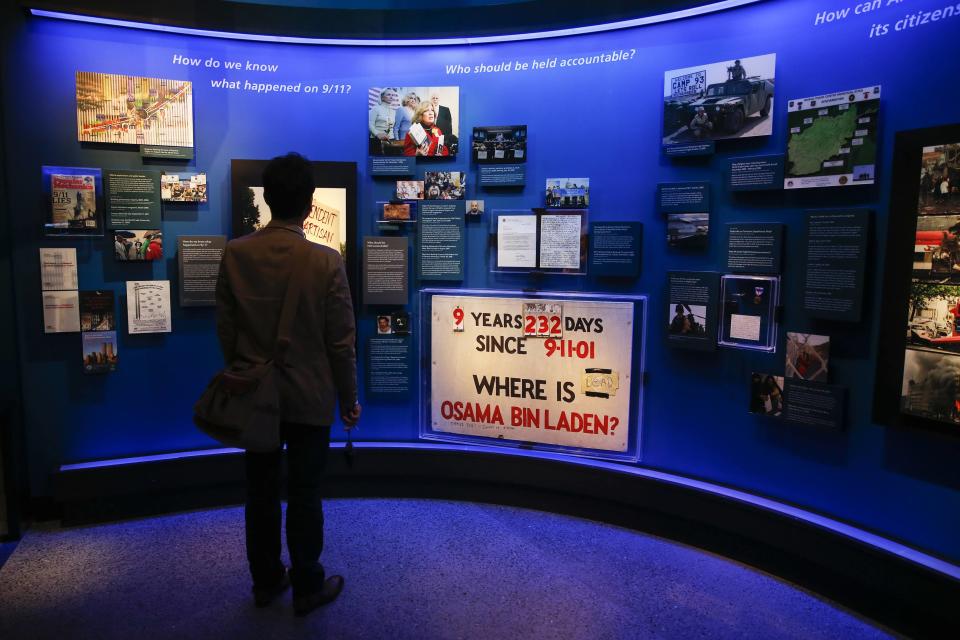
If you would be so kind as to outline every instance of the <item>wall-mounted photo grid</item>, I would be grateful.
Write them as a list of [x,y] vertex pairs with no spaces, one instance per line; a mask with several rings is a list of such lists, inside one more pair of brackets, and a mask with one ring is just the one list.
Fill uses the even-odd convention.
[[923,147],[920,167],[913,263],[907,315],[906,344],[900,406],[903,413],[954,425],[960,424],[960,141]]

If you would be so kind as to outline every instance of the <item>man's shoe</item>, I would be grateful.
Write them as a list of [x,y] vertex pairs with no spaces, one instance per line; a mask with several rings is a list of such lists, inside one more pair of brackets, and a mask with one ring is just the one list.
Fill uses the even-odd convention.
[[253,586],[253,590],[254,598],[256,607],[261,608],[268,606],[276,597],[280,595],[290,587],[290,581],[287,569],[285,566],[280,580],[275,586],[266,588]]
[[294,597],[293,602],[294,613],[298,616],[304,616],[319,607],[329,603],[336,599],[342,590],[344,585],[344,580],[342,576],[337,575],[327,578],[319,591],[311,594],[299,597]]

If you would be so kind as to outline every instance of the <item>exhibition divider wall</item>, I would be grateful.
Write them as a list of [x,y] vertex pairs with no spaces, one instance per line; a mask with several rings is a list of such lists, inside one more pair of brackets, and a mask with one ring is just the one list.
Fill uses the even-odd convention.
[[[574,445],[569,454],[604,457],[729,485],[851,522],[955,562],[959,561],[960,442],[952,413],[934,430],[913,422],[895,430],[874,422],[872,414],[880,316],[907,312],[882,304],[888,219],[916,212],[889,211],[895,132],[955,122],[960,94],[955,38],[960,12],[936,0],[906,4],[774,1],[657,25],[555,38],[438,46],[324,46],[212,38],[30,17],[16,27],[3,63],[7,173],[20,369],[31,494],[52,495],[51,474],[64,464],[214,447],[191,423],[192,405],[220,363],[209,288],[223,240],[261,227],[269,216],[250,166],[292,150],[355,175],[325,183],[316,195],[307,236],[346,255],[357,302],[359,369],[364,416],[357,437],[374,442],[413,442],[453,431],[480,441]],[[570,440],[524,438],[447,406],[419,386],[432,360],[469,356],[470,348],[456,335],[459,316],[485,359],[531,348],[574,363],[569,372],[516,365],[537,375],[514,380],[506,363],[499,378],[459,379],[448,393],[515,394],[531,412],[548,393],[580,416],[561,429]],[[609,437],[626,426],[629,437],[593,448],[583,429]],[[608,306],[586,309],[561,292],[589,294]],[[611,349],[618,328],[634,338],[629,352]],[[426,346],[424,312],[443,309]],[[622,401],[629,424],[610,427]],[[646,323],[635,335],[617,322]],[[523,429],[533,414],[515,406]]]

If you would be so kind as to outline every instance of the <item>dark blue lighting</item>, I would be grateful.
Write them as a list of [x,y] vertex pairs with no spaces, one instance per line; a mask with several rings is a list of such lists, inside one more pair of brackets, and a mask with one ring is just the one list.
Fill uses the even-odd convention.
[[661,23],[714,13],[755,3],[762,0],[722,0],[711,4],[678,11],[628,20],[596,25],[522,34],[474,37],[413,39],[363,39],[313,38],[239,33],[154,24],[38,9],[30,9],[33,16],[96,24],[195,36],[278,43],[351,46],[443,46],[469,44],[483,44],[564,37],[624,29]]
[[[425,450],[503,455],[580,465],[626,475],[645,478],[707,493],[794,518],[837,534],[876,548],[960,581],[960,566],[951,563],[889,539],[828,517],[770,499],[708,482],[674,474],[604,461],[572,457],[568,455],[546,452],[516,450],[477,445],[431,444],[392,442],[354,443],[357,449]],[[241,453],[238,449],[220,448],[214,449],[133,457],[65,465],[60,468],[61,472],[173,460],[184,458]],[[332,448],[343,448],[345,443],[332,443]]]

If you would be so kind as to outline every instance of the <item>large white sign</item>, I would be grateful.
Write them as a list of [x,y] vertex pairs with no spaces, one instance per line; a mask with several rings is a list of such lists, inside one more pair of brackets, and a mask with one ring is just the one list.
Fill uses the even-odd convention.
[[432,296],[431,357],[431,428],[436,432],[619,452],[627,452],[630,441],[630,403],[634,302],[621,302],[436,295]]

